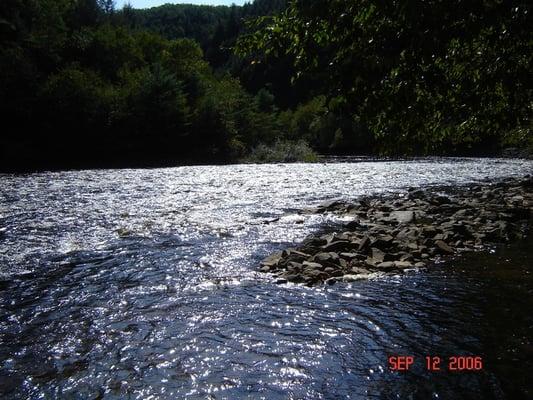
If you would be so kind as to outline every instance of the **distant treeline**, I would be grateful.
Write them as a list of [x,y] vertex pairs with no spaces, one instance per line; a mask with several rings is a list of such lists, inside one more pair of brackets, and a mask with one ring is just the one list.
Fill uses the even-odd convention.
[[[0,67],[0,106],[4,129],[1,139],[1,169],[19,169],[127,165],[156,165],[201,162],[226,162],[246,157],[258,143],[273,144],[284,139],[285,131],[270,93],[264,90],[252,95],[245,91],[237,79],[222,71],[215,74],[198,43],[188,38],[169,39],[132,23],[131,8],[116,11],[110,1],[84,0],[3,0],[0,4]],[[195,11],[208,11],[211,7],[187,7]],[[226,8],[228,17],[232,15],[232,8]]]
[[376,5],[370,1],[324,0],[289,1],[281,0],[259,0],[241,7],[169,5],[139,11],[128,6],[116,11],[112,0],[3,0],[0,4],[0,110],[4,128],[0,142],[1,170],[107,166],[169,165],[178,163],[227,162],[243,159],[270,159],[272,154],[290,153],[285,159],[314,158],[305,143],[321,153],[456,154],[493,154],[510,145],[526,146],[531,140],[531,37],[530,32],[531,6],[513,2],[481,2],[468,6],[459,0],[445,4],[439,1],[393,2],[389,5]]

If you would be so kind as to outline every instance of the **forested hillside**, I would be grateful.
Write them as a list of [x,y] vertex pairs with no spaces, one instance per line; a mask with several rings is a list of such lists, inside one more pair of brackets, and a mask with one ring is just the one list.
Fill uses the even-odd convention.
[[[91,0],[8,0],[1,3],[0,104],[5,129],[2,138],[2,169],[53,168],[118,165],[160,165],[197,162],[226,162],[244,157],[259,143],[272,144],[285,134],[270,94],[264,91],[256,95],[245,92],[238,79],[226,73],[214,74],[198,43],[188,38],[169,39],[131,23],[130,9],[115,11],[110,2]],[[210,7],[192,8],[201,11]]]
[[204,162],[227,162],[244,159],[313,159],[308,143],[316,152],[342,154],[498,154],[505,146],[531,146],[531,128],[531,6],[518,1],[504,2],[393,2],[387,5],[345,0],[274,1],[259,0],[241,7],[169,5],[139,11],[127,6],[117,11],[112,0],[3,0],[0,5],[0,110],[5,129],[1,141],[1,168],[5,170],[96,166],[157,165]]

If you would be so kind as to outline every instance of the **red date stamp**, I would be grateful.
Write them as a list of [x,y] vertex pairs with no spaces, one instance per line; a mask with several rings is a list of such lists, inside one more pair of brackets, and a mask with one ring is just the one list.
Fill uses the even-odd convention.
[[[450,356],[447,360],[443,360],[440,356],[425,356],[425,366],[428,371],[436,372],[441,370],[454,371],[479,371],[483,369],[483,359],[479,356]],[[389,369],[393,371],[407,371],[414,365],[416,360],[414,356],[405,355],[407,356],[390,356],[388,359]]]

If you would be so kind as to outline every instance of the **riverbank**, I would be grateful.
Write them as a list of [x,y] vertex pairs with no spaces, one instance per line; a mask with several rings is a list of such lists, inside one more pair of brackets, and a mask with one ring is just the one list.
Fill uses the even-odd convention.
[[409,270],[425,268],[445,258],[460,255],[463,251],[483,250],[487,245],[523,239],[528,233],[533,213],[533,177],[527,176],[522,179],[511,178],[492,184],[476,184],[452,188],[411,189],[393,196],[363,197],[354,202],[331,201],[309,211],[316,213],[335,213],[352,219],[338,232],[308,236],[297,248],[288,249],[270,256],[261,263],[260,271],[276,275],[278,283],[294,282],[310,285],[340,281],[352,281],[381,275],[402,273]]

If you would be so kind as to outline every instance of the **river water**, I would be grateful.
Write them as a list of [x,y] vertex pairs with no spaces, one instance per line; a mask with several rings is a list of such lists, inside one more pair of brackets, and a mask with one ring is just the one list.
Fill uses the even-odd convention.
[[[364,194],[401,192],[410,187],[463,184],[532,173],[533,162],[518,160],[462,159],[425,159],[412,161],[305,164],[206,166],[142,170],[93,170],[0,176],[0,398],[259,399],[405,399],[519,399],[531,396],[533,284],[531,273],[531,242],[468,256],[424,271],[367,281],[310,288],[297,285],[278,285],[267,275],[257,273],[258,262],[273,251],[292,245],[318,229],[335,228],[340,222],[332,216],[301,213],[302,209],[335,198],[351,199]],[[483,356],[483,370],[475,372],[426,371],[425,355],[447,357],[455,355]],[[408,372],[390,372],[387,361],[390,355],[413,355],[416,361]]]

